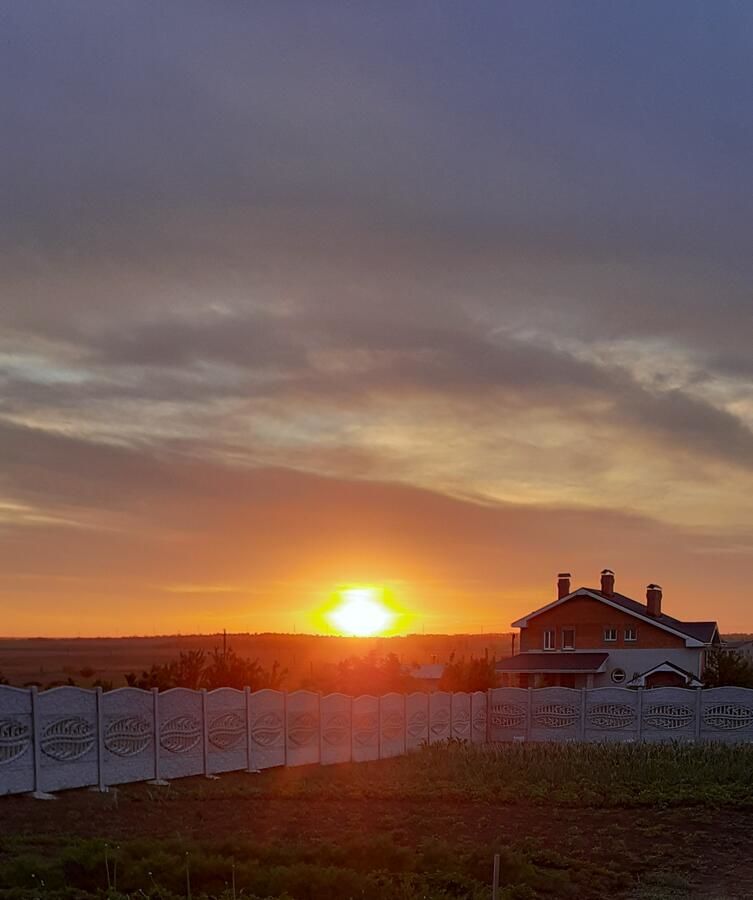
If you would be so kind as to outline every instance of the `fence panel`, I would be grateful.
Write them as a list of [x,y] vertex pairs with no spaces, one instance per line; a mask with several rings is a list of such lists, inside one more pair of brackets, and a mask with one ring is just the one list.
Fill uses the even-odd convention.
[[446,740],[451,737],[451,693],[437,691],[429,695],[429,743],[433,744]]
[[351,697],[341,693],[332,693],[321,698],[320,716],[321,724],[321,764],[328,764],[348,762],[351,758]]
[[221,688],[206,693],[206,774],[213,774],[246,769],[248,764],[246,705],[245,692],[232,688]]
[[257,770],[286,765],[285,718],[286,695],[282,692],[270,689],[264,689],[248,695],[247,700],[250,744],[249,767],[253,770]]
[[342,694],[320,695],[307,691],[283,693],[266,689],[253,694],[225,688],[206,693],[179,688],[160,693],[124,688],[105,693],[65,686],[43,692],[0,686],[0,795],[120,783],[277,766],[372,760],[400,755],[427,743],[436,743],[451,737],[476,743],[522,739],[603,741],[674,740],[753,741],[753,690],[730,687],[706,690],[662,688],[640,690],[608,687],[589,690],[497,688],[485,693],[445,693],[349,697]]
[[471,732],[471,695],[467,693],[460,692],[451,694],[451,735],[453,739],[464,741],[470,740]]
[[580,738],[584,695],[582,691],[570,688],[553,687],[538,689],[534,693],[531,717],[530,739],[537,741],[557,741],[576,740]]
[[491,694],[489,732],[491,742],[500,742],[526,739],[527,734],[530,696],[528,689],[509,687],[492,689]]
[[320,758],[319,707],[319,694],[305,690],[300,690],[287,695],[286,722],[287,757],[286,764],[292,766],[313,764],[318,763]]
[[376,696],[363,695],[353,700],[352,723],[352,758],[354,762],[379,759],[379,700]]
[[477,691],[471,694],[471,741],[474,743],[485,743],[487,740],[487,692]]
[[380,698],[379,720],[380,724],[380,758],[386,758],[403,755],[406,748],[405,717],[405,699],[404,695],[392,692],[385,695]]
[[102,695],[103,715],[103,761],[104,783],[109,785],[148,780],[156,777],[155,766],[154,705],[152,692],[127,687],[107,692]]
[[201,774],[205,772],[203,699],[201,692],[183,688],[174,688],[158,694],[159,748],[159,772],[161,777],[167,779]]
[[78,787],[98,785],[99,780],[98,747],[97,695],[94,690],[65,686],[37,693],[39,733],[35,737],[39,751],[39,783],[37,789],[46,792]]
[[7,794],[33,791],[36,787],[34,781],[34,758],[31,695],[29,690],[0,685],[0,794]]
[[695,690],[682,688],[665,687],[646,690],[643,695],[641,733],[644,740],[658,741],[669,740],[695,740],[697,696]]
[[428,694],[415,692],[407,695],[405,706],[406,730],[406,747],[408,751],[420,748],[423,744],[428,743],[428,725],[429,721]]
[[640,715],[639,702],[641,696],[638,691],[622,688],[603,687],[587,691],[583,738],[589,741],[634,741],[640,738]]
[[699,736],[702,740],[708,740],[728,742],[748,742],[753,740],[753,690],[733,687],[724,687],[702,691],[701,716]]

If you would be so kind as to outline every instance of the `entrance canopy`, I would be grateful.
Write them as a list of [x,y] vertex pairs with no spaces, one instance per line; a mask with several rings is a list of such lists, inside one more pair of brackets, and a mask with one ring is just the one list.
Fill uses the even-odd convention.
[[544,652],[522,653],[496,663],[496,671],[506,673],[531,674],[541,673],[552,674],[595,674],[604,672],[609,655],[605,652],[558,652]]

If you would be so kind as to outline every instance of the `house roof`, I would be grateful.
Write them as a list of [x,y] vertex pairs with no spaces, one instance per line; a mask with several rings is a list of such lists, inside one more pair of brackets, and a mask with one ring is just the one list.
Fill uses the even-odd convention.
[[500,661],[495,665],[496,671],[505,672],[530,673],[544,672],[551,673],[597,673],[603,671],[609,654],[605,652],[567,652],[549,651],[547,652],[530,652],[522,653]]
[[656,665],[642,673],[635,675],[628,684],[643,684],[646,677],[656,672],[668,671],[672,671],[685,677],[686,681],[691,684],[702,684],[702,681],[693,673],[680,667],[666,659],[665,661]]
[[512,627],[526,628],[528,620],[576,596],[590,596],[608,605],[619,608],[640,619],[665,630],[672,632],[700,644],[712,643],[717,630],[717,623],[713,621],[701,622],[684,622],[664,613],[657,617],[649,616],[645,605],[615,591],[611,596],[595,588],[581,587],[562,598],[554,601],[534,611],[512,623]]
[[418,666],[411,671],[411,673],[414,678],[426,680],[440,680],[445,670],[445,664],[425,664]]

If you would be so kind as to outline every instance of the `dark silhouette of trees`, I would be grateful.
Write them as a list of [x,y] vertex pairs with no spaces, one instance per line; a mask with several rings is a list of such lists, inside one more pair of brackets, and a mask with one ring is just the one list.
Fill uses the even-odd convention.
[[380,695],[391,692],[407,693],[416,689],[415,679],[405,671],[396,654],[390,654],[383,658],[377,658],[374,654],[363,657],[351,657],[340,662],[304,679],[302,687],[324,693],[340,692],[353,696],[364,694]]
[[734,650],[719,648],[715,648],[707,653],[704,680],[707,687],[733,686],[753,688],[753,662],[746,656]]
[[127,685],[147,690],[155,688],[161,691],[176,687],[195,689],[205,688],[210,690],[221,687],[231,687],[242,689],[247,686],[254,690],[265,688],[280,688],[287,673],[275,660],[271,670],[265,670],[259,661],[238,656],[232,648],[222,649],[215,648],[208,659],[203,650],[182,651],[177,659],[163,664],[154,664],[139,677],[134,673],[126,674]]
[[228,687],[242,689],[247,685],[252,691],[268,688],[276,689],[280,687],[286,674],[275,660],[271,670],[265,670],[257,660],[240,657],[231,649],[225,651],[215,648],[201,675],[201,686],[210,690],[221,687]]
[[175,687],[181,687],[197,689],[201,686],[201,678],[205,663],[205,653],[200,650],[182,651],[176,660],[160,664],[153,664],[148,671],[143,671],[139,678],[133,672],[126,675],[127,685],[148,690],[155,688],[159,690],[165,690]]
[[485,691],[498,685],[498,678],[495,668],[496,659],[472,658],[467,661],[463,659],[456,661],[453,654],[446,666],[439,684],[439,690],[454,692],[462,692]]

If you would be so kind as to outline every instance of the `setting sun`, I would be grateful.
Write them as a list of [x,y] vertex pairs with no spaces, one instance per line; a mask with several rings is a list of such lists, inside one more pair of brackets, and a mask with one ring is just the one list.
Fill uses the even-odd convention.
[[329,614],[329,618],[333,626],[343,634],[365,637],[384,633],[392,624],[396,616],[384,603],[377,589],[368,587],[344,589],[341,593],[339,602]]

